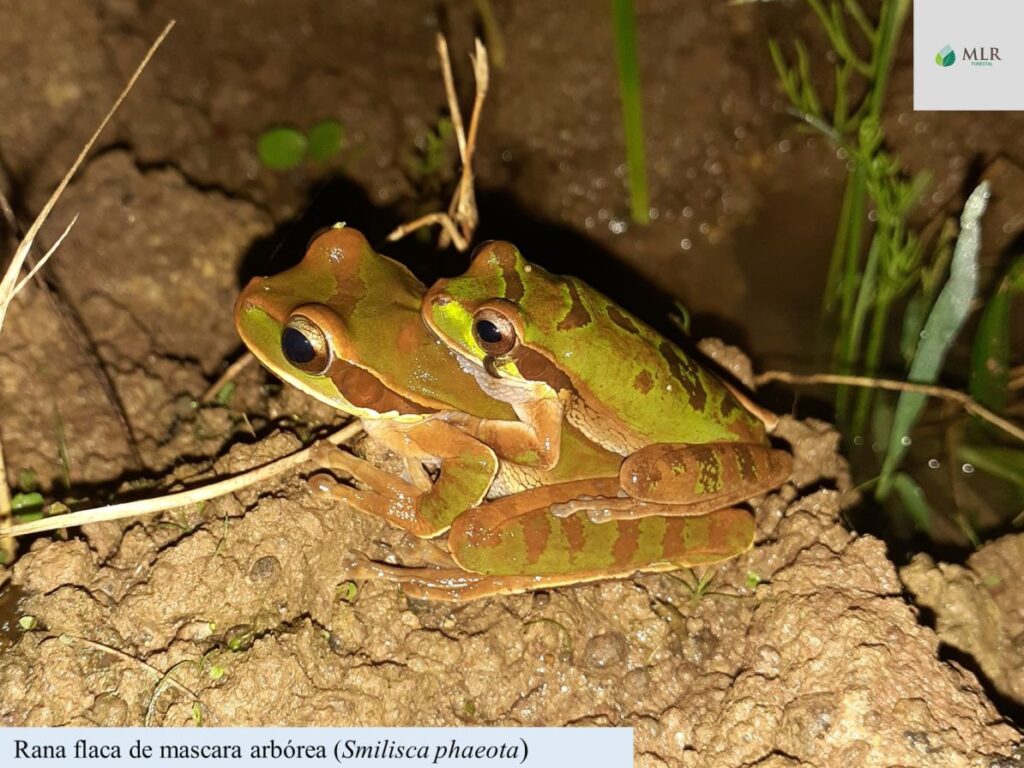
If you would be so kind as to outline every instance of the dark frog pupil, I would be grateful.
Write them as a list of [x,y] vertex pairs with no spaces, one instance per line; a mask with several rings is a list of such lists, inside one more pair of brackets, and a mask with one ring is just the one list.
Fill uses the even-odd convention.
[[312,361],[316,353],[314,346],[302,332],[294,328],[285,328],[281,344],[283,353],[288,360],[295,364],[304,364]]
[[479,320],[476,324],[476,330],[479,338],[484,342],[493,344],[502,341],[502,336],[501,331],[495,323],[487,320]]

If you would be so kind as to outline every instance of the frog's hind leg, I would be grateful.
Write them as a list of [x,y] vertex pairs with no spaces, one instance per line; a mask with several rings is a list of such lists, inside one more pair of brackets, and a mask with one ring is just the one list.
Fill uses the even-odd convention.
[[[496,595],[513,594],[614,578],[626,578],[640,572],[662,572],[720,562],[742,553],[751,546],[754,527],[752,515],[742,509],[725,509],[694,520],[679,518],[649,518],[639,521],[598,525],[580,516],[563,523],[538,510],[525,517],[544,516],[557,526],[577,527],[585,540],[587,526],[601,529],[601,533],[618,528],[614,543],[600,538],[589,543],[580,542],[590,553],[576,552],[549,567],[559,572],[513,573],[481,573],[458,568],[404,567],[371,561],[362,554],[352,556],[346,569],[351,578],[399,582],[407,596],[416,599],[450,602],[464,602]],[[460,552],[454,553],[459,564],[515,555],[519,543],[512,543],[503,552],[501,547],[480,553],[455,543]],[[514,560],[490,564],[497,571],[513,570],[519,565]],[[543,523],[540,519],[524,520],[525,526],[536,531]],[[464,534],[453,527],[453,536],[460,537]]]
[[689,504],[715,500],[721,507],[733,504],[778,487],[792,475],[792,457],[788,452],[776,449],[764,443],[701,443],[700,444],[662,443],[647,445],[625,458],[620,468],[619,478],[623,490],[633,499],[660,504]]
[[585,511],[594,523],[654,516],[697,516],[741,502],[777,487],[792,475],[792,455],[765,444],[743,443],[720,443],[698,444],[660,443],[645,446],[624,459],[619,472],[621,491],[615,498],[579,498],[553,507],[552,513],[561,517]]

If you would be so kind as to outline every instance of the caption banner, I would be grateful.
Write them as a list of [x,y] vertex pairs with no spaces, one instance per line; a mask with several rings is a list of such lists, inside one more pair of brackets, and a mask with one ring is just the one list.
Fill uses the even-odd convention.
[[633,729],[625,728],[176,728],[147,729],[119,728],[4,728],[0,730],[0,764],[12,768],[82,765],[110,768],[149,766],[258,766],[275,767],[335,765],[364,766],[504,766],[527,765],[533,768],[562,768],[567,760],[593,768],[627,768],[633,765]]

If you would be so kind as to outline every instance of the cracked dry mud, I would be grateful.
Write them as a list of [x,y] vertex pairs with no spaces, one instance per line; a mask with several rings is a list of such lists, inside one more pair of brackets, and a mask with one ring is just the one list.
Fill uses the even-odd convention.
[[[879,540],[851,535],[839,519],[850,485],[835,431],[824,423],[785,418],[778,433],[795,448],[795,482],[758,501],[759,543],[750,553],[723,566],[701,597],[674,576],[658,575],[453,606],[409,602],[390,584],[360,584],[354,603],[344,600],[344,554],[353,549],[415,561],[423,548],[380,521],[312,499],[298,475],[166,517],[91,526],[79,538],[39,538],[9,575],[22,594],[19,613],[39,623],[0,657],[0,721],[7,725],[121,724],[192,725],[196,711],[191,695],[158,680],[164,670],[198,696],[204,725],[617,724],[635,727],[637,764],[678,766],[885,765],[988,765],[1010,757],[1019,734],[1001,720],[971,673],[938,659],[937,634],[919,623]],[[109,318],[131,344],[100,346],[130,404],[129,415],[140,434],[172,436],[144,444],[147,455],[172,457],[231,448],[212,470],[227,475],[296,447],[296,438],[280,433],[254,444],[237,418],[243,410],[263,432],[275,416],[294,413],[293,424],[327,422],[332,414],[286,388],[268,398],[255,368],[244,373],[231,409],[205,409],[184,416],[173,403],[205,382],[203,372],[232,346],[225,311],[235,291],[232,281],[213,273],[178,304],[206,321],[209,346],[197,350],[160,323],[162,304],[148,299],[198,267],[182,257],[135,277],[132,308]],[[197,236],[172,243],[184,254],[217,247],[216,234],[243,242],[267,224],[252,206],[188,188],[172,170],[141,172],[126,153],[112,152],[91,163],[66,202],[112,213],[84,219],[59,273],[86,310],[113,306],[108,286],[168,223],[141,215],[135,229],[113,226],[108,219],[135,215],[129,200],[162,209],[168,219],[189,216]],[[0,371],[33,370],[31,335],[50,332],[43,303],[31,292],[17,309]],[[742,378],[750,368],[732,349],[708,342],[705,352]],[[68,446],[89,452],[89,425],[68,417]],[[73,256],[80,247],[102,248],[101,269],[83,269]],[[124,466],[125,452],[112,437],[105,445],[111,466]],[[77,369],[65,386],[86,387],[89,372]],[[237,248],[223,247],[226,272]],[[95,478],[102,479],[107,463],[95,462]],[[128,208],[105,208],[114,199]]]

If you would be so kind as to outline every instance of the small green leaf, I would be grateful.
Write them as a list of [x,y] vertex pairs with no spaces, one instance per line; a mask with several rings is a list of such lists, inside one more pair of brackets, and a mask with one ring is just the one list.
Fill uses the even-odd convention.
[[38,626],[38,620],[35,616],[29,615],[24,615],[18,619],[18,626],[25,631],[30,631],[34,629]]
[[280,127],[268,131],[259,136],[258,147],[258,155],[261,163],[266,167],[273,170],[287,170],[295,167],[301,163],[306,154],[308,142],[306,136],[296,129],[288,127]]
[[197,727],[202,727],[202,709],[201,704],[197,701],[192,703],[191,714],[193,721]]
[[23,515],[37,513],[41,513],[44,502],[43,496],[36,490],[31,492],[14,494],[11,500],[11,507],[14,514],[19,515]]
[[921,487],[912,477],[905,473],[899,472],[892,477],[892,486],[901,501],[903,508],[909,515],[919,529],[927,533],[931,530],[933,512]]
[[308,158],[320,162],[326,161],[339,152],[342,148],[344,135],[342,125],[336,121],[328,120],[315,125],[307,132],[308,144]]
[[225,673],[225,669],[221,666],[215,665],[210,668],[208,675],[209,674],[210,679],[215,681],[221,679]]
[[358,587],[354,581],[345,581],[338,585],[336,589],[336,596],[344,602],[353,603],[358,595]]

